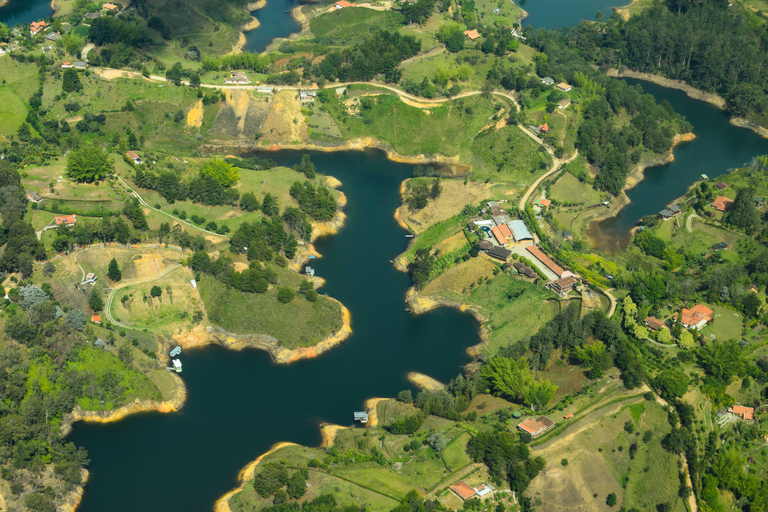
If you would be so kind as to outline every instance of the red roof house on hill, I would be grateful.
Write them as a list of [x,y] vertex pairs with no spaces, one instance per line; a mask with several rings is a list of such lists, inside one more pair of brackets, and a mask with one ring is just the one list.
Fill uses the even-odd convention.
[[548,123],[545,122],[543,125],[539,125],[541,132],[546,133],[547,133],[549,128]]
[[102,319],[101,315],[92,315],[91,320],[94,323],[100,324]]
[[467,484],[462,480],[451,486],[450,485],[450,489],[456,494],[464,501],[471,498],[476,495],[476,490]]
[[733,405],[728,411],[740,416],[741,416],[743,420],[748,421],[752,421],[754,418],[754,408],[737,405]]
[[479,38],[480,36],[479,32],[476,30],[467,30],[463,32],[469,39],[473,41]]
[[555,422],[545,416],[541,416],[538,418],[528,418],[518,425],[518,429],[528,433],[534,438],[541,435],[556,425]]
[[733,200],[723,196],[719,196],[713,201],[712,205],[715,209],[721,212],[725,212],[729,206],[733,201]]
[[55,222],[58,227],[60,225],[73,226],[76,224],[76,219],[77,217],[75,213],[71,215],[57,216],[55,218]]
[[697,304],[693,308],[689,309],[683,308],[682,312],[680,316],[680,321],[683,326],[687,328],[692,328],[701,329],[713,320],[713,311],[707,307],[701,304]]
[[664,325],[662,321],[652,316],[648,316],[644,321],[645,325],[651,329],[655,331],[659,331]]
[[500,245],[506,245],[508,242],[507,238],[504,235],[501,230],[500,226],[494,226],[491,230],[492,233],[497,240]]

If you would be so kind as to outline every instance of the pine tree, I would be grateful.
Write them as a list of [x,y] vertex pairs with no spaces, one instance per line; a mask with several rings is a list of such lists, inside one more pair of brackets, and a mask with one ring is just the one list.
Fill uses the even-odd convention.
[[89,304],[92,310],[96,312],[101,311],[104,306],[103,300],[99,292],[94,288],[91,293],[89,300]]
[[115,258],[110,261],[108,268],[108,278],[113,281],[116,282],[120,281],[122,277],[121,271]]

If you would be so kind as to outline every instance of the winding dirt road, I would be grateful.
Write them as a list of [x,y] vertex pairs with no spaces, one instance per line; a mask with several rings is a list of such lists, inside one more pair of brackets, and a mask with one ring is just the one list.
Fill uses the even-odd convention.
[[113,288],[111,290],[106,304],[105,311],[107,318],[112,324],[126,328],[135,328],[135,326],[127,325],[116,321],[112,316],[111,311],[114,297],[118,290],[133,285],[154,281],[162,278],[183,265],[177,264],[168,268],[156,276],[148,278],[136,279],[124,282]]

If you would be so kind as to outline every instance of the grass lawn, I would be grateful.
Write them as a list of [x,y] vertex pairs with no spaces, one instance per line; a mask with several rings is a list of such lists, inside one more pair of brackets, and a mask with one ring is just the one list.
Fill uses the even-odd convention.
[[[508,0],[476,0],[475,5],[481,24],[485,26],[492,26],[498,24],[510,27],[517,22],[522,15],[522,9],[516,4]],[[501,11],[498,14],[494,13],[494,9],[498,9]]]
[[0,135],[8,136],[15,134],[27,116],[29,99],[38,87],[38,67],[33,64],[19,63],[4,54],[0,59],[0,77],[2,77],[2,84],[0,88]]
[[498,130],[492,130],[484,131],[475,138],[471,147],[473,155],[483,164],[481,168],[477,168],[473,174],[473,178],[479,181],[489,179],[494,182],[529,183],[551,166],[551,158],[546,151],[516,126],[506,126]]
[[714,321],[701,331],[705,337],[711,340],[711,335],[714,334],[716,340],[724,342],[732,338],[739,339],[741,335],[742,325],[744,318],[742,313],[716,305],[705,304],[714,312]]
[[339,304],[321,295],[316,302],[312,303],[304,299],[300,294],[288,304],[282,304],[277,299],[277,291],[274,287],[264,294],[253,294],[241,292],[230,288],[210,277],[204,277],[198,285],[210,321],[231,332],[239,334],[261,334],[273,336],[284,346],[291,349],[301,346],[311,346],[340,329],[342,325],[341,310]]
[[332,11],[314,18],[310,22],[310,32],[322,42],[334,46],[350,46],[361,41],[368,36],[381,29],[396,29],[403,25],[403,17],[401,13],[388,10],[380,11],[364,8],[346,8]]
[[[400,66],[403,70],[403,78],[419,82],[426,76],[432,78],[436,69],[440,68],[447,69],[454,69],[461,65],[469,65],[472,71],[467,81],[456,83],[465,89],[479,89],[482,85],[488,72],[499,59],[493,55],[480,57],[475,50],[465,49],[456,53],[444,52],[415,57],[406,61]],[[431,47],[423,44],[423,49],[427,51]]]
[[583,203],[585,207],[602,202],[603,194],[599,191],[594,189],[590,184],[581,181],[569,172],[566,172],[555,184],[551,186],[549,193],[549,198],[558,202]]

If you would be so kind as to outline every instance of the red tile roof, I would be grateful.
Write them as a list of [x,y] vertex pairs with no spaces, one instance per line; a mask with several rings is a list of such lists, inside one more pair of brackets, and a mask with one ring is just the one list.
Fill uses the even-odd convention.
[[539,126],[540,130],[544,132],[548,132],[549,126],[547,125],[549,124],[545,122],[544,124]]
[[467,30],[463,32],[470,40],[474,40],[480,37],[479,31],[475,30]]
[[734,201],[723,196],[719,196],[713,201],[712,205],[715,209],[721,212],[725,212],[730,204]]
[[687,326],[691,326],[699,324],[702,320],[706,320],[706,322],[710,322],[712,319],[713,311],[704,305],[698,304],[690,309],[683,309],[680,318],[681,323]]
[[506,224],[500,224],[502,225],[498,226],[501,233],[504,237],[508,238],[512,238],[512,233],[508,225]]
[[652,316],[648,316],[650,317],[645,318],[644,323],[650,328],[655,331],[657,331],[661,329],[664,325],[662,321]]
[[100,323],[102,318],[101,315],[92,315],[91,320],[94,323]]
[[551,201],[548,199],[541,199],[538,203],[539,206],[544,207],[548,207],[551,205]]
[[351,3],[345,0],[340,0],[334,4],[335,6],[340,8],[351,7],[356,5],[355,3]]
[[573,413],[570,413],[566,415],[565,414],[564,419],[567,420],[573,418]]
[[734,405],[731,410],[734,414],[740,415],[745,420],[753,420],[754,418],[753,413],[754,415],[754,408],[737,405]]
[[474,496],[476,493],[475,489],[474,489],[463,481],[460,481],[450,487],[450,489],[458,495],[462,500],[466,500]]
[[499,226],[494,226],[491,230],[492,233],[497,240],[499,244],[504,245],[508,243],[508,242],[505,236],[503,235]]
[[527,250],[536,258],[559,277],[561,277],[565,272],[565,270],[554,262],[551,258],[534,245],[532,245],[527,247]]
[[76,214],[71,214],[73,215],[56,216],[55,219],[55,223],[58,225],[65,224],[67,225],[76,223]]
[[554,425],[554,422],[545,416],[542,416],[536,419],[532,418],[528,418],[519,424],[518,428],[534,436],[538,436]]

